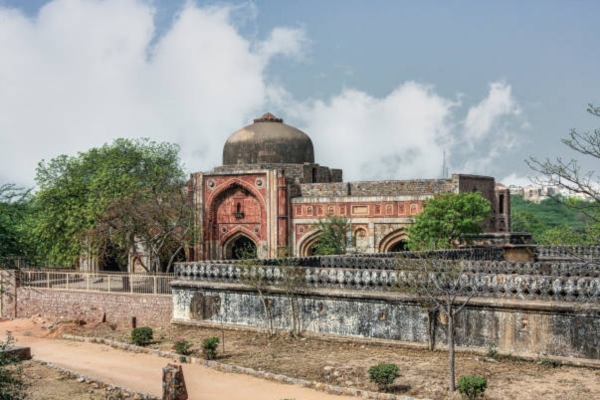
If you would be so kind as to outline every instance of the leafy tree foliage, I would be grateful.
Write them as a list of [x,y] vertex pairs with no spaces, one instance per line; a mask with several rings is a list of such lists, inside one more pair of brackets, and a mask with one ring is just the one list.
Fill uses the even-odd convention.
[[414,223],[409,229],[409,236],[408,245],[412,250],[438,249],[458,247],[461,242],[469,241],[467,236],[482,233],[482,226],[486,218],[491,217],[491,203],[480,194],[475,192],[473,193],[461,193],[457,194],[451,193],[437,196],[429,200],[425,205],[423,212],[415,217]]
[[555,245],[553,246],[561,245],[565,246],[588,245],[593,245],[598,243],[599,233],[595,227],[590,227],[587,229],[576,229],[567,225],[558,227],[548,228],[541,232],[535,242],[542,245]]
[[[540,174],[533,182],[542,185],[556,186],[568,190],[572,193],[583,194],[590,198],[592,202],[567,202],[563,199],[556,199],[580,211],[596,222],[600,222],[600,215],[598,211],[600,203],[600,183],[596,171],[582,171],[579,161],[574,159],[566,159],[559,157],[553,160],[548,158],[542,159],[531,157],[527,162],[530,168]],[[582,133],[572,128],[567,138],[561,140],[570,149],[583,156],[595,159],[600,159],[600,129]],[[588,113],[596,117],[600,117],[600,108],[590,104],[587,109]]]
[[0,257],[9,257],[26,256],[27,251],[23,236],[24,232],[22,227],[25,220],[30,209],[30,191],[19,187],[13,184],[0,184]]
[[351,225],[347,218],[343,217],[337,217],[330,215],[325,218],[323,218],[318,221],[313,228],[321,231],[322,232],[317,243],[315,244],[314,251],[314,255],[333,255],[346,254],[351,244]]
[[[588,245],[598,243],[600,231],[597,223],[588,215],[592,210],[593,203],[573,198],[558,197],[545,199],[538,204],[525,200],[520,196],[511,196],[511,232],[530,232],[534,243],[545,245]],[[579,211],[583,206],[588,208],[588,214]]]
[[[186,246],[190,233],[192,211],[185,192],[185,176],[179,164],[178,146],[167,143],[158,143],[144,139],[137,140],[117,139],[112,143],[80,153],[76,157],[60,156],[38,165],[36,179],[40,189],[35,197],[33,217],[30,222],[30,230],[39,247],[39,251],[52,263],[66,266],[75,265],[84,252],[102,260],[109,256],[114,257],[121,269],[125,267],[130,253],[147,270],[158,271],[172,261],[174,255]],[[149,257],[140,257],[143,251]]]

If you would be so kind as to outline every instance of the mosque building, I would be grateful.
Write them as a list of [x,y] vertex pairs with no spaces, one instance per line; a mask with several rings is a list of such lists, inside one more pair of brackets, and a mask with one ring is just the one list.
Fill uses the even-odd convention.
[[308,135],[271,114],[267,113],[249,125],[233,133],[226,142],[223,151],[223,164],[208,172],[192,173],[189,185],[197,217],[198,238],[191,255],[193,260],[229,259],[238,257],[241,249],[253,249],[262,258],[285,256],[305,257],[312,255],[321,232],[317,227],[318,220],[332,216],[346,218],[351,225],[353,251],[364,253],[394,252],[406,248],[407,230],[413,217],[422,211],[424,202],[437,194],[479,191],[492,204],[493,216],[485,225],[484,233],[503,236],[510,231],[510,195],[508,189],[496,183],[493,177],[459,174],[454,174],[449,178],[431,179],[343,182],[341,170],[315,164],[313,143]]

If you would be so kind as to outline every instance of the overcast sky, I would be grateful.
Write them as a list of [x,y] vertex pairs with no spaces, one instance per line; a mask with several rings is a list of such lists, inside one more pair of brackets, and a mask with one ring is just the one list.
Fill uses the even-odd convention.
[[600,2],[596,1],[370,1],[328,0],[229,2],[169,0],[0,0],[0,182],[33,186],[37,162],[64,154],[73,155],[120,137],[143,137],[178,143],[186,172],[204,171],[221,164],[223,144],[229,135],[268,110],[309,134],[315,146],[316,163],[344,170],[344,180],[435,178],[441,175],[444,150],[449,172],[490,175],[505,184],[526,184],[530,172],[524,161],[527,157],[573,157],[559,141],[573,128],[584,131],[600,126],[600,121],[584,112],[588,103],[600,104],[600,53],[598,49]]

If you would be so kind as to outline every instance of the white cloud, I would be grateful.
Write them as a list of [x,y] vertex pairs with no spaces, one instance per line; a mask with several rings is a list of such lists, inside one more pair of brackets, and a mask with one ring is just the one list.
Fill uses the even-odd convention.
[[56,0],[43,7],[34,19],[29,19],[17,11],[0,7],[0,150],[0,180],[31,185],[37,162],[63,153],[72,154],[110,141],[118,137],[145,137],[176,142],[182,146],[182,156],[189,171],[204,169],[220,164],[222,145],[229,134],[261,113],[272,89],[265,78],[265,68],[276,55],[301,57],[306,40],[302,30],[275,28],[265,43],[254,43],[240,35],[231,19],[231,12],[240,12],[239,8],[219,7],[198,8],[190,2],[180,12],[168,31],[158,39],[154,38],[154,9],[145,2],[133,0]]
[[[33,20],[16,11],[0,7],[0,181],[32,185],[36,163],[64,153],[73,154],[121,137],[146,137],[179,143],[188,172],[206,170],[221,163],[222,147],[228,135],[267,111],[272,111],[307,132],[315,144],[316,161],[320,164],[343,169],[345,178],[354,180],[427,178],[440,176],[443,152],[446,148],[451,172],[471,166],[469,173],[487,173],[492,161],[501,156],[502,149],[514,142],[512,125],[520,110],[507,83],[492,83],[487,98],[468,111],[467,117],[461,116],[461,95],[453,99],[441,97],[430,85],[408,81],[399,85],[386,96],[378,97],[349,87],[325,99],[296,100],[284,86],[269,77],[268,65],[275,58],[281,56],[295,60],[305,58],[310,40],[302,29],[275,27],[262,42],[241,35],[235,21],[235,13],[256,16],[255,6],[249,4],[247,13],[239,6],[199,7],[190,2],[180,11],[170,27],[161,37],[155,38],[154,10],[148,3],[137,0],[56,0],[44,6]],[[469,145],[484,140],[501,143],[482,158],[481,151]]]
[[519,115],[521,111],[512,95],[512,90],[511,86],[501,82],[495,82],[490,85],[490,90],[488,96],[477,105],[469,109],[465,122],[465,134],[467,139],[474,142],[482,139],[489,135],[494,125],[499,123],[503,117]]
[[437,177],[441,172],[443,153],[442,144],[450,141],[449,132],[452,126],[450,116],[455,103],[436,94],[430,86],[412,82],[405,82],[384,98],[375,98],[361,91],[348,89],[326,101],[314,100],[300,106],[295,117],[302,121],[301,125],[310,133],[315,144],[317,161],[330,167],[343,168],[345,177],[349,179],[405,179],[417,177]]
[[304,30],[300,29],[294,29],[278,27],[273,30],[267,39],[258,45],[258,51],[262,58],[268,61],[271,58],[276,55],[281,55],[297,59],[303,59],[305,56],[305,52],[309,41]]

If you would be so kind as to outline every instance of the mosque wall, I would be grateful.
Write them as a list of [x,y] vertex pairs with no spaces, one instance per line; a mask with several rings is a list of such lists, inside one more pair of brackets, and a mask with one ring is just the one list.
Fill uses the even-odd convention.
[[[473,299],[455,320],[456,345],[484,349],[496,344],[499,351],[516,355],[559,356],[598,360],[600,356],[600,314],[597,305],[583,310],[580,306],[491,299]],[[426,311],[412,298],[401,293],[380,293],[347,290],[339,291],[316,289],[298,293],[294,298],[281,291],[274,290],[267,293],[274,328],[289,331],[292,325],[292,300],[297,302],[301,324],[304,332],[351,337],[370,338],[427,343],[428,320]],[[173,293],[173,323],[199,324],[226,324],[259,327],[266,326],[262,303],[256,292],[240,286],[217,285],[206,282],[192,282],[176,281],[172,283]],[[447,320],[443,314],[438,314],[435,320],[434,334],[437,344],[447,344],[446,330]]]

